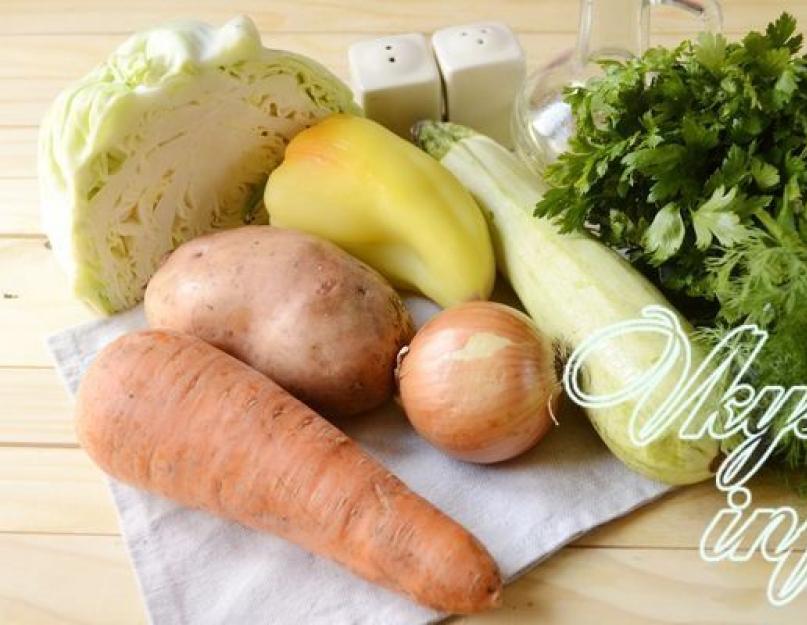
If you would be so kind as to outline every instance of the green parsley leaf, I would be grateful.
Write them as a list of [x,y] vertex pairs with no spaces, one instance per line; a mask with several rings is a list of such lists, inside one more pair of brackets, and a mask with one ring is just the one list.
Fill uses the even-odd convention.
[[644,235],[644,245],[651,254],[650,259],[653,264],[659,265],[674,255],[680,248],[683,242],[685,234],[685,226],[678,206],[674,203],[669,203],[658,212]]
[[754,158],[751,162],[751,173],[758,187],[763,190],[769,189],[779,184],[780,178],[778,169],[774,166],[758,158]]
[[798,84],[795,72],[790,68],[783,70],[776,82],[774,87],[773,100],[774,104],[777,108],[781,108],[790,102],[798,87]]
[[802,36],[798,35],[794,37],[797,27],[797,23],[794,17],[784,12],[776,21],[768,25],[766,29],[766,35],[768,39],[773,47],[788,47],[792,53],[797,52],[801,46]]
[[697,46],[695,50],[695,56],[698,62],[710,71],[715,74],[719,73],[725,62],[727,43],[725,37],[719,34],[709,33],[700,33]]
[[698,249],[705,250],[711,245],[714,236],[724,246],[729,247],[748,237],[748,231],[740,222],[739,216],[729,211],[737,194],[737,187],[733,188],[726,193],[722,186],[714,191],[712,196],[692,213],[692,218],[696,236],[696,245]]

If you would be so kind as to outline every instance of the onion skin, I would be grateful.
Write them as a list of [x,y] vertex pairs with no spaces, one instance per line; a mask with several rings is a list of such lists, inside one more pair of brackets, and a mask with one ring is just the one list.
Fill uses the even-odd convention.
[[414,338],[407,351],[401,355],[397,376],[401,402],[412,425],[426,440],[449,455],[465,461],[480,463],[493,463],[513,458],[532,447],[552,429],[551,404],[559,388],[554,366],[554,353],[550,339],[541,334],[526,315],[505,305],[482,301],[467,303],[445,310],[427,323]]

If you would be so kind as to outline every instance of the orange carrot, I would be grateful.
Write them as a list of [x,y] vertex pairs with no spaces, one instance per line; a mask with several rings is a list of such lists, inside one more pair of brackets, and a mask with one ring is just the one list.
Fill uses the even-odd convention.
[[315,553],[331,558],[369,580],[405,593],[425,605],[444,612],[475,613],[499,603],[502,582],[495,563],[481,544],[466,530],[410,490],[343,433],[259,372],[199,339],[167,331],[144,331],[122,337],[103,350],[83,378],[77,398],[77,432],[83,448],[104,471],[119,479],[174,500],[283,537]]

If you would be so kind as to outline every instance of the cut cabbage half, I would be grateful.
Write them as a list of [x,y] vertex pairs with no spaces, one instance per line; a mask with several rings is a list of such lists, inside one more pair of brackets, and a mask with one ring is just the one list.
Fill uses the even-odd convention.
[[141,300],[146,283],[167,251],[202,233],[266,219],[260,202],[267,176],[282,158],[286,144],[299,131],[333,112],[358,112],[349,89],[322,66],[300,55],[263,48],[255,24],[246,17],[237,17],[218,30],[198,22],[179,22],[134,35],[112,54],[108,61],[57,97],[40,130],[39,163],[43,224],[57,258],[66,271],[75,293],[98,310],[109,313],[129,308]]

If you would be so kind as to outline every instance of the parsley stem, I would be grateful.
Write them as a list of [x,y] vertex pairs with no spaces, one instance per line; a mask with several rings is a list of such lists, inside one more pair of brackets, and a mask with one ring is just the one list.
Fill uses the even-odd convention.
[[770,235],[782,243],[788,243],[798,245],[801,243],[797,236],[793,233],[787,231],[774,219],[770,213],[763,209],[754,210],[754,215],[763,225]]

